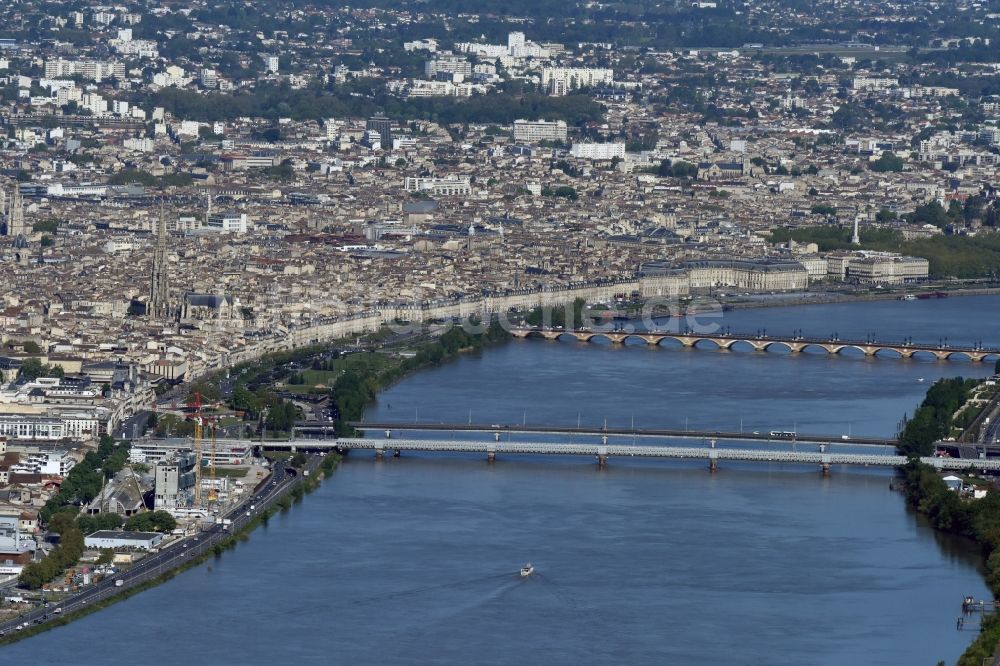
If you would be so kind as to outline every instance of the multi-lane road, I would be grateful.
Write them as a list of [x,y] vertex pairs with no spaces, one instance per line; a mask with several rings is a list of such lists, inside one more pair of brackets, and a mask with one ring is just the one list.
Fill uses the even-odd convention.
[[[38,607],[12,620],[0,624],[0,636],[23,630],[25,626],[41,625],[104,600],[162,575],[205,553],[227,538],[230,534],[238,531],[263,511],[269,508],[302,481],[303,477],[293,469],[280,462],[275,462],[270,475],[254,494],[224,515],[232,522],[228,525],[216,524],[196,534],[179,540],[139,561],[136,565],[87,587],[58,601],[48,601],[48,607]],[[320,456],[311,456],[305,468],[312,474],[318,467],[321,460]]]

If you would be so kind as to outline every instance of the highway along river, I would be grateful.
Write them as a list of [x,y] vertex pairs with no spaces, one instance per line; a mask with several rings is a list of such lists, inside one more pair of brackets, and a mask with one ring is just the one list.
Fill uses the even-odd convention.
[[[371,453],[357,452],[314,494],[220,559],[181,574],[175,580],[69,625],[2,649],[3,662],[124,664],[202,661],[222,663],[465,664],[930,664],[954,661],[975,636],[975,621],[956,631],[962,594],[987,597],[976,551],[963,542],[934,535],[889,487],[889,471],[835,468],[825,480],[813,466],[724,463],[714,476],[700,463],[612,460],[604,471],[585,458],[504,458],[489,466],[481,457],[414,453],[376,463]],[[981,376],[993,371],[991,364],[675,349],[521,340],[411,377],[386,391],[366,415],[372,420],[576,424],[705,429],[786,430],[892,436],[902,415],[914,409],[934,379],[961,374]],[[766,327],[769,333],[900,338],[1000,345],[1000,299],[986,297],[909,302],[887,301],[730,312],[719,322],[741,332]],[[528,560],[537,574],[522,581],[516,572]]]

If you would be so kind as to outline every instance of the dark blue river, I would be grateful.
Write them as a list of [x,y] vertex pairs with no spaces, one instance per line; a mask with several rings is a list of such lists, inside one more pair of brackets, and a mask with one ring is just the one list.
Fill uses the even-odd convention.
[[[987,597],[975,548],[937,535],[907,510],[887,471],[836,468],[828,479],[812,467],[724,463],[714,476],[700,463],[613,460],[605,471],[586,459],[501,458],[493,466],[478,457],[411,455],[376,463],[369,452],[352,455],[320,489],[221,558],[88,618],[0,650],[4,663],[228,663],[461,664],[919,664],[952,663],[975,636],[975,621],[956,631],[962,594]],[[891,436],[937,377],[989,374],[993,364],[625,346],[531,340],[512,343],[412,376],[386,391],[366,415],[372,420],[563,424],[775,430]],[[939,301],[862,303],[729,312],[720,322],[734,329],[824,335],[859,336],[1000,344],[1000,298],[953,298]],[[530,559],[537,575],[521,581],[516,570]]]

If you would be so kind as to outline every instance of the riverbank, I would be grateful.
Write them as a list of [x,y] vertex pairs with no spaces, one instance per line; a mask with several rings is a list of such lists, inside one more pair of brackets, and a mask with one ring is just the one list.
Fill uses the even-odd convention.
[[[70,623],[170,580],[179,574],[212,558],[220,558],[225,551],[233,549],[239,542],[247,540],[251,532],[279,511],[285,511],[319,486],[323,479],[335,470],[341,459],[340,455],[331,454],[324,456],[312,456],[293,480],[266,497],[255,510],[235,518],[230,532],[200,533],[175,544],[170,548],[182,547],[174,551],[173,563],[154,576],[146,578],[137,570],[126,571],[120,578],[124,583],[121,587],[113,586],[111,579],[102,587],[84,591],[80,598],[88,593],[96,595],[80,607],[46,619],[40,624],[29,623],[25,629],[8,633],[0,638],[0,646],[7,645]],[[72,598],[51,604],[59,608],[73,603]],[[137,580],[130,584],[127,578],[131,575],[138,575]]]
[[[989,488],[985,498],[969,499],[950,489],[935,468],[913,460],[901,470],[906,501],[915,510],[926,517],[931,526],[937,530],[973,540],[982,549],[986,582],[995,598],[1000,597],[1000,500],[994,488]],[[971,414],[957,412],[978,383],[956,378],[937,382],[930,389],[911,420],[907,424],[900,436],[900,452],[907,455],[927,455],[944,435],[952,433],[957,423],[968,430]],[[983,613],[980,634],[959,659],[958,666],[980,666],[984,660],[994,656],[1000,646],[1000,616]],[[993,402],[992,398],[974,419],[973,423],[984,417]]]
[[[1000,596],[1000,506],[1000,495],[991,489],[984,498],[976,500],[962,499],[956,492],[949,490],[939,473],[932,467],[911,461],[902,471],[904,492],[908,504],[927,518],[932,527],[943,532],[971,539],[982,548],[986,581],[995,598]],[[958,666],[982,666],[983,660],[994,656],[1000,646],[1000,616],[983,613],[980,633],[958,661]]]
[[[730,309],[745,309],[779,307],[841,303],[898,300],[903,296],[910,293],[922,293],[917,290],[900,290],[883,292],[867,293],[806,292],[788,298],[772,299],[762,299],[758,301],[749,301],[720,299],[724,306]],[[1000,295],[1000,288],[965,288],[949,289],[945,287],[941,287],[935,290],[950,297],[991,296]]]
[[473,352],[508,341],[512,336],[497,322],[493,322],[480,333],[472,335],[461,327],[453,326],[434,341],[420,345],[409,356],[400,358],[391,363],[377,361],[370,357],[355,355],[349,358],[343,372],[334,383],[331,394],[339,412],[339,417],[335,426],[336,436],[357,436],[349,423],[363,420],[365,407],[377,398],[378,393],[407,376],[423,368],[435,366],[469,352]]
[[[302,471],[312,473],[298,475],[294,482],[282,487],[258,506],[253,516],[237,513],[231,533],[219,533],[203,538],[204,534],[173,544],[172,549],[183,543],[183,556],[155,576],[118,587],[93,588],[87,591],[97,595],[86,605],[46,619],[40,624],[30,624],[22,630],[10,632],[0,637],[0,647],[66,624],[170,580],[180,573],[207,560],[211,556],[218,557],[241,541],[246,540],[251,532],[279,510],[286,510],[316,488],[336,467],[342,458],[336,454],[311,457]],[[412,355],[389,358],[380,354],[354,354],[349,356],[347,366],[335,384],[332,392],[342,410],[338,426],[349,420],[344,417],[374,399],[378,392],[419,369],[434,366],[463,354],[501,343],[511,337],[497,324],[493,324],[478,334],[471,334],[460,328],[453,327],[433,341],[417,345]],[[256,361],[271,367],[296,360],[297,355],[284,353],[278,357]],[[369,361],[377,358],[381,363],[374,369]],[[318,348],[304,352],[314,353]]]
[[[933,529],[970,539],[980,546],[984,558],[985,580],[995,598],[1000,597],[1000,495],[990,486],[984,498],[972,499],[950,489],[936,468],[913,460],[901,469],[903,491],[908,505],[925,517]],[[908,456],[926,455],[943,435],[951,432],[956,422],[964,417],[956,412],[965,402],[976,383],[956,378],[937,382],[933,385],[900,436],[900,451]],[[959,666],[980,666],[986,658],[992,657],[1000,645],[1000,617],[984,614],[980,633],[958,661]]]
[[[617,310],[591,310],[586,313],[588,318],[600,317],[597,322],[617,320],[637,321],[645,317],[675,317],[696,316],[730,311],[801,307],[846,303],[857,303],[901,300],[908,295],[930,294],[926,300],[935,300],[953,297],[1000,296],[1000,287],[951,288],[942,284],[931,288],[857,292],[837,292],[811,291],[769,294],[758,294],[752,297],[722,295],[718,293],[705,293],[683,299],[678,303],[673,302],[657,304],[661,299],[651,299],[629,305]],[[651,310],[645,310],[653,302]],[[578,317],[575,321],[587,321]]]

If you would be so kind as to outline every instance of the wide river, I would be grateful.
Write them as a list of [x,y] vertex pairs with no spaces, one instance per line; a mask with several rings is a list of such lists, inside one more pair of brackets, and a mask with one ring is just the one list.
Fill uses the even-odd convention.
[[[724,463],[713,476],[703,464],[612,459],[604,471],[585,458],[501,458],[494,466],[472,456],[408,455],[376,464],[370,453],[357,453],[300,505],[270,521],[231,553],[186,572],[170,582],[69,625],[0,650],[3,663],[133,664],[137,663],[548,664],[919,664],[952,663],[975,636],[975,621],[956,631],[962,594],[987,597],[975,549],[954,539],[939,537],[904,506],[902,495],[889,489],[889,471],[835,468],[827,479],[815,467]],[[368,419],[563,424],[775,430],[892,436],[903,414],[911,413],[935,378],[990,374],[993,364],[656,348],[521,340],[414,375],[383,393]],[[1000,299],[986,297],[810,306],[730,312],[719,322],[735,330],[851,336],[1000,344]],[[538,574],[520,581],[516,569],[530,559]]]

